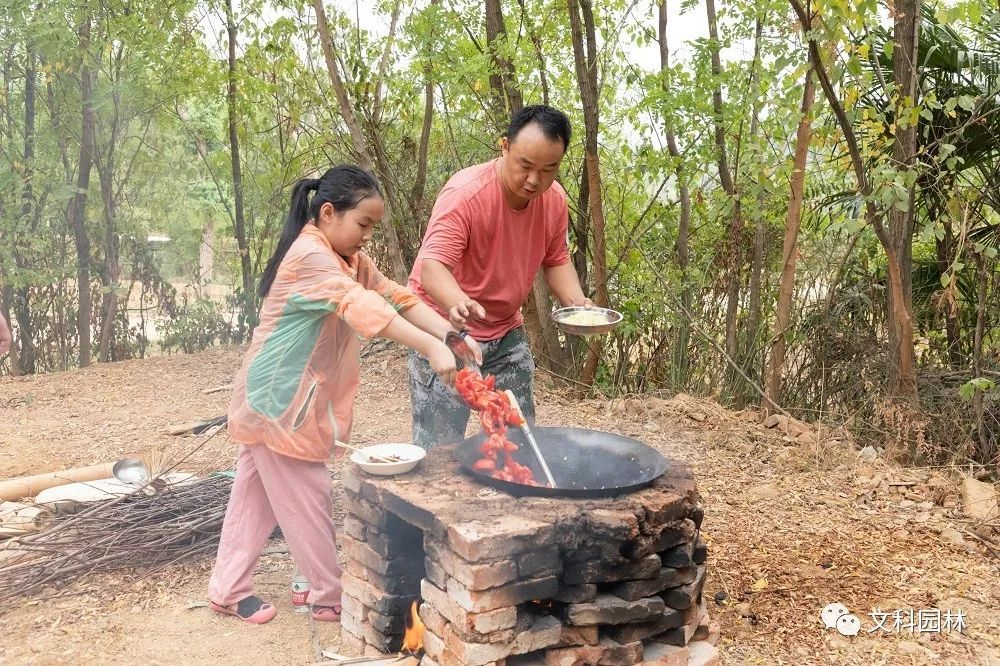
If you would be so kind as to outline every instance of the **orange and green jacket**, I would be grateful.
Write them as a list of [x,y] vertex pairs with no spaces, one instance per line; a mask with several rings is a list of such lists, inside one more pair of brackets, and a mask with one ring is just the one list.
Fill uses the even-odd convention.
[[307,224],[282,260],[275,279],[262,305],[260,322],[234,381],[234,392],[228,414],[228,431],[234,440],[245,445],[264,444],[277,453],[308,461],[325,461],[329,457],[334,440],[347,441],[351,430],[353,404],[360,378],[360,353],[362,341],[378,335],[398,313],[419,302],[413,293],[382,275],[368,256],[361,251],[346,261],[334,251],[323,233],[312,224]]

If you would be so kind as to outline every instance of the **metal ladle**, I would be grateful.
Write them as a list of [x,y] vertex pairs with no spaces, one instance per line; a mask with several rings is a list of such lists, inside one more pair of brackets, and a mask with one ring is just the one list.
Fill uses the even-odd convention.
[[144,484],[149,481],[151,475],[145,464],[140,460],[136,458],[126,458],[114,463],[112,470],[112,474],[117,480],[139,486]]

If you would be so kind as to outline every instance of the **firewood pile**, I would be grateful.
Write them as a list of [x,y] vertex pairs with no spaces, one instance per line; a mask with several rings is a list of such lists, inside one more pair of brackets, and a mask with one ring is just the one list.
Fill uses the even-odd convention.
[[[132,492],[101,501],[86,503],[73,512],[55,511],[40,528],[0,542],[0,603],[29,597],[36,600],[60,596],[66,589],[90,575],[124,571],[137,578],[149,575],[171,565],[214,553],[217,548],[233,481],[230,473],[215,473],[203,478],[171,473],[213,439],[217,430],[176,456],[158,455],[146,460],[151,476]],[[177,477],[185,478],[180,484],[172,482]]]
[[170,565],[215,552],[219,542],[221,527],[233,480],[225,475],[214,475],[152,494],[139,492],[95,504],[76,514],[57,516],[51,524],[40,532],[6,542],[0,549],[0,603],[30,596],[34,599],[56,596],[67,587],[91,574],[128,570],[135,575],[147,575]]

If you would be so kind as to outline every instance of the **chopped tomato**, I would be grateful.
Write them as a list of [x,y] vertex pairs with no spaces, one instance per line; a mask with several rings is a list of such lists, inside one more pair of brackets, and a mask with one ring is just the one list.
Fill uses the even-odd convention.
[[[480,452],[484,457],[473,464],[473,469],[482,472],[491,472],[493,477],[505,481],[527,485],[537,485],[529,468],[516,462],[511,455],[518,450],[518,446],[506,438],[507,425],[519,426],[524,422],[506,394],[495,390],[495,377],[491,375],[484,377],[468,368],[463,368],[457,375],[455,385],[458,392],[470,407],[480,413],[480,420],[483,430],[490,436],[480,447]],[[503,452],[503,469],[498,468],[498,455]]]
[[476,461],[472,466],[474,470],[487,473],[496,471],[496,463],[493,459],[485,458]]

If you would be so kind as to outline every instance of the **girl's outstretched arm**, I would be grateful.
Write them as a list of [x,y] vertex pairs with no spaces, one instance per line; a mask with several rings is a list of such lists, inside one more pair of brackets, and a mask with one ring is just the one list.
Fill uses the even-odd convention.
[[[444,344],[443,339],[419,328],[402,316],[392,318],[386,327],[379,333],[380,337],[388,338],[413,350],[426,357],[432,369],[444,383],[450,386],[454,384],[457,369],[456,360],[450,349]],[[409,310],[419,307],[429,308],[422,303],[418,306],[412,306]]]
[[[443,339],[448,332],[455,330],[449,322],[422,301],[400,313],[402,317],[418,328],[430,334],[438,339]],[[469,336],[464,339],[472,351],[477,363],[481,366],[483,362],[481,350],[476,341]]]

